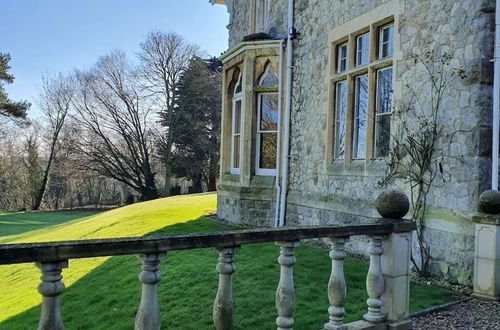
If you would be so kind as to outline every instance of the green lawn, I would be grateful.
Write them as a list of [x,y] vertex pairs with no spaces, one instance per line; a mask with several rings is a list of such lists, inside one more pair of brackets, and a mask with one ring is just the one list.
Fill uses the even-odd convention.
[[[62,296],[63,319],[67,329],[132,329],[136,310],[140,299],[140,287],[137,277],[140,267],[139,259],[134,256],[117,257],[70,261],[70,266],[63,274],[68,288]],[[138,204],[96,215],[89,218],[67,224],[68,228],[58,228],[60,236],[66,239],[73,231],[74,238],[105,237],[114,231],[117,237],[131,231],[130,237],[138,234],[142,230],[146,233],[165,234],[219,231],[227,228],[200,216],[215,208],[215,195],[197,195],[165,199],[147,203]],[[217,287],[217,274],[214,270],[218,253],[210,249],[170,252],[161,265],[162,281],[159,286],[159,299],[163,328],[178,329],[212,329],[211,313],[212,303]],[[277,263],[278,247],[271,243],[243,246],[235,258],[236,270],[234,277],[235,329],[262,329],[273,328],[276,315],[274,304],[274,295],[279,276],[279,267]],[[314,247],[301,246],[296,249],[297,263],[295,267],[296,305],[296,329],[319,329],[328,318],[327,311],[328,303],[326,294],[331,261],[326,250]],[[38,283],[38,274],[34,271],[29,280],[17,281],[24,277],[27,269],[35,269],[32,265],[0,266],[0,288],[3,294],[0,306],[2,321],[0,329],[35,329],[40,310],[39,303],[40,299],[35,288]],[[346,307],[347,321],[358,320],[365,311],[366,292],[364,287],[367,265],[359,260],[347,258],[345,271],[348,287]],[[446,302],[448,293],[438,288],[412,284],[411,311],[417,310]],[[33,234],[35,239],[53,235],[49,232]],[[32,297],[30,305],[23,302],[27,296]],[[18,288],[11,291],[12,282]],[[27,232],[22,240],[30,239]],[[75,273],[70,273],[73,268],[80,269]],[[141,230],[134,228],[136,221]],[[92,232],[92,222],[95,227]]]
[[15,237],[7,237],[10,236],[17,235],[49,227],[53,227],[59,225],[64,224],[73,220],[77,220],[81,221],[82,219],[96,214],[99,211],[59,211],[55,212],[50,212],[50,217],[47,216],[47,212],[30,212],[8,213],[0,213],[0,244],[8,241],[12,241]]

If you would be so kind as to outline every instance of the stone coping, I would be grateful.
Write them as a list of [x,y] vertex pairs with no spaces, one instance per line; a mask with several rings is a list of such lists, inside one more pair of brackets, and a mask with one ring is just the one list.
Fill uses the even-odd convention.
[[496,225],[500,225],[500,214],[493,214],[479,213],[475,213],[477,214],[473,214],[472,219],[475,223],[481,224]]
[[414,221],[406,220],[374,219],[372,223],[354,225],[295,227],[290,227],[274,229],[268,228],[210,233],[127,238],[82,240],[39,243],[11,244],[0,245],[0,265],[36,262],[53,262],[70,259],[122,255],[159,253],[171,250],[179,250],[201,248],[214,248],[238,246],[246,244],[269,242],[294,241],[305,239],[328,237],[344,237],[360,235],[385,235],[397,232],[408,232],[416,229]]

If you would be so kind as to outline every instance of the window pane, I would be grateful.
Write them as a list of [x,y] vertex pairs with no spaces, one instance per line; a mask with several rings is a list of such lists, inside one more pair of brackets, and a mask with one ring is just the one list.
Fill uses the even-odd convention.
[[392,111],[392,96],[393,92],[392,83],[392,68],[377,71],[377,104],[376,113],[386,113]]
[[272,65],[268,64],[266,69],[260,80],[260,85],[263,86],[277,86],[279,82],[279,79]]
[[261,133],[260,138],[260,151],[259,168],[264,169],[276,169],[277,145],[277,133]]
[[239,100],[235,102],[234,117],[234,134],[239,134],[241,131],[240,124],[241,126],[241,100]]
[[353,139],[353,158],[358,159],[363,159],[365,155],[366,135],[367,104],[368,102],[368,78],[367,74],[362,76],[356,77],[355,88],[355,101],[354,116]]
[[240,135],[237,135],[233,136],[233,163],[232,167],[235,168],[239,168],[240,148]]
[[345,134],[345,125],[347,94],[347,86],[346,81],[342,81],[337,83],[336,88],[335,119],[334,130],[335,128],[334,141],[334,158],[339,159],[344,158]]
[[242,92],[241,76],[240,79],[237,83],[234,94],[238,94]]
[[234,102],[233,115],[233,137],[232,144],[233,142],[232,151],[232,168],[239,168],[240,146],[241,119],[241,100],[237,100]]
[[380,48],[380,58],[382,58],[389,57],[393,55],[393,37],[394,27],[395,26],[391,25],[390,26],[382,27],[380,31],[379,50]]
[[376,139],[375,157],[386,157],[389,153],[390,138],[391,132],[391,127],[390,123],[391,115],[389,114],[376,115],[375,141]]
[[275,131],[277,130],[279,114],[278,113],[278,94],[261,94],[260,97],[261,102],[260,109],[261,113],[260,114],[260,131]]
[[356,65],[363,65],[368,63],[368,49],[369,45],[368,44],[369,42],[368,33],[367,33],[357,37],[356,59]]
[[388,155],[389,149],[391,130],[390,123],[392,107],[392,68],[377,71],[377,99],[376,112],[375,135],[375,157],[383,157]]
[[342,44],[337,47],[337,60],[338,58],[337,65],[337,72],[343,72],[347,70],[347,52],[348,48],[347,44]]

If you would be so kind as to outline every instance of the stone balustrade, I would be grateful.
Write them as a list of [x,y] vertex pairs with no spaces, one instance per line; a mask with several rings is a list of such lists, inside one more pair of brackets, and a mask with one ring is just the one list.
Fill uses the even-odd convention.
[[[168,251],[201,248],[215,248],[219,255],[216,269],[219,274],[219,284],[213,307],[214,327],[219,330],[232,329],[233,312],[232,277],[235,270],[233,258],[241,245],[265,242],[276,242],[279,248],[278,262],[280,266],[280,277],[276,293],[277,329],[293,329],[294,293],[293,266],[297,262],[293,251],[302,239],[327,238],[332,242],[330,254],[332,265],[328,288],[329,307],[325,306],[325,329],[411,329],[409,318],[409,260],[411,233],[416,227],[412,221],[400,219],[407,213],[394,208],[387,214],[382,209],[395,196],[381,196],[377,202],[378,213],[391,215],[394,219],[378,218],[366,224],[313,227],[245,230],[203,234],[176,235],[135,238],[108,239],[25,244],[0,245],[0,265],[36,262],[42,273],[39,291],[42,296],[42,310],[38,329],[45,330],[64,329],[60,309],[60,295],[64,289],[61,273],[70,259],[135,254],[142,259],[142,268],[139,274],[139,280],[142,287],[142,296],[136,317],[135,330],[160,330],[160,311],[158,307],[156,291],[160,281],[160,262],[165,258]],[[368,236],[370,243],[368,250],[370,263],[366,281],[367,289],[367,312],[362,320],[348,324],[344,323],[344,301],[348,291],[344,275],[345,244],[351,236]],[[261,327],[268,328],[269,324]]]

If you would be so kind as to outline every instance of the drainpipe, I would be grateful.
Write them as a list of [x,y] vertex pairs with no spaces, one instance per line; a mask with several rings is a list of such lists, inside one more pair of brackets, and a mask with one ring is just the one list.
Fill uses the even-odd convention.
[[277,227],[283,227],[285,224],[285,216],[288,185],[288,176],[290,152],[290,119],[291,107],[292,87],[293,65],[293,40],[296,36],[296,32],[294,26],[294,0],[288,0],[288,35],[287,39],[286,68],[285,107],[284,121],[283,142],[281,169],[281,182],[280,197],[276,205],[279,210],[276,223]]
[[493,96],[493,123],[492,146],[492,176],[491,189],[498,190],[499,154],[500,112],[500,40],[500,0],[496,0],[496,11],[495,22],[496,26],[495,31],[494,65],[494,73]]

